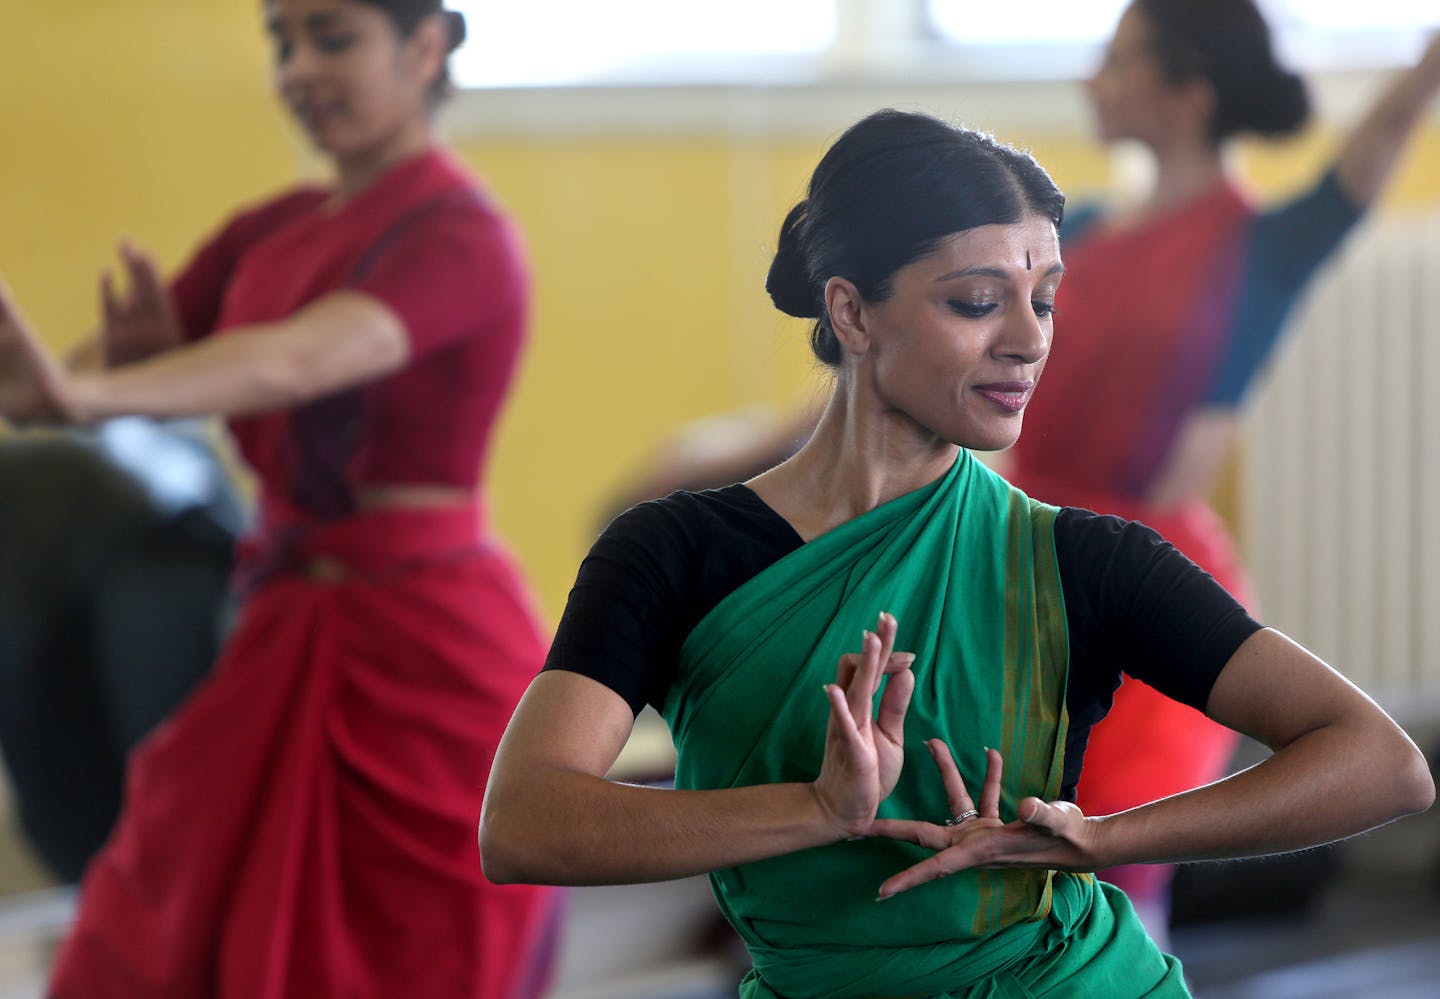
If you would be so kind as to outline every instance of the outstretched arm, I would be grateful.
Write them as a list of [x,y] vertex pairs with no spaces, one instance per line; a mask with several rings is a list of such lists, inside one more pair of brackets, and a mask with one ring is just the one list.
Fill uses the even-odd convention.
[[[1207,710],[1217,720],[1266,744],[1274,753],[1264,762],[1216,783],[1112,815],[1086,818],[1073,804],[1022,800],[1016,821],[1004,825],[993,812],[952,828],[912,822],[876,822],[875,832],[921,843],[941,852],[887,881],[880,892],[885,896],[967,867],[1036,867],[1090,871],[1123,864],[1245,857],[1302,849],[1354,835],[1404,815],[1426,810],[1434,801],[1435,789],[1424,757],[1401,729],[1373,702],[1329,666],[1278,632],[1262,629],[1241,644],[1216,681]],[[935,750],[940,771],[953,800],[958,779],[945,751]]]
[[40,343],[4,290],[0,287],[0,416],[16,422],[84,423],[121,415],[140,415],[160,418],[208,415],[237,415],[292,407],[397,370],[409,359],[409,344],[403,324],[390,308],[364,292],[342,290],[326,295],[282,321],[234,329],[221,336],[171,350],[113,370],[67,372]]
[[1379,196],[1398,162],[1407,142],[1429,103],[1440,91],[1440,33],[1430,41],[1417,64],[1396,77],[1345,140],[1336,162],[1336,173],[1342,187],[1354,204],[1361,207],[1368,206]]
[[[898,777],[903,746],[903,721],[913,683],[910,655],[892,652],[896,622],[886,614],[874,634],[867,635],[861,653],[841,657],[836,682],[824,688],[832,709],[821,773],[813,783],[784,783],[719,790],[683,791],[632,786],[605,779],[630,732],[633,715],[624,699],[593,679],[560,670],[545,671],[533,682],[507,727],[490,775],[480,827],[480,848],[486,876],[495,881],[567,884],[634,883],[689,876],[833,842],[863,832]],[[874,695],[884,674],[891,674],[877,716],[872,717]]]

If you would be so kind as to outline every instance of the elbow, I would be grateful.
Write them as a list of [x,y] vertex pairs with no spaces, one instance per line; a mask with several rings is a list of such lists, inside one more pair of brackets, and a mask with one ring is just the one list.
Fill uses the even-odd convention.
[[288,349],[274,352],[270,363],[255,373],[261,384],[259,391],[281,409],[296,408],[343,390],[367,383],[402,369],[408,358],[408,347],[401,335],[382,330],[360,328],[349,331],[345,342],[338,345],[324,340],[313,342],[294,335]]
[[1404,732],[1395,727],[1385,734],[1383,741],[1374,742],[1372,759],[1377,765],[1370,772],[1369,782],[1376,796],[1374,800],[1379,811],[1378,817],[1385,822],[1426,811],[1434,804],[1436,793],[1434,778],[1425,756]]
[[512,884],[522,882],[521,868],[512,845],[505,833],[502,823],[495,818],[494,811],[487,803],[480,820],[478,840],[482,868],[485,878],[494,884]]
[[487,797],[480,820],[478,835],[480,857],[484,876],[494,884],[547,883],[535,854],[536,836],[527,833],[515,819],[519,810],[498,805]]
[[1424,756],[1412,742],[1408,747],[1408,765],[1401,771],[1402,777],[1398,782],[1401,786],[1399,806],[1401,815],[1409,815],[1423,812],[1432,807],[1435,801],[1436,791],[1434,777]]

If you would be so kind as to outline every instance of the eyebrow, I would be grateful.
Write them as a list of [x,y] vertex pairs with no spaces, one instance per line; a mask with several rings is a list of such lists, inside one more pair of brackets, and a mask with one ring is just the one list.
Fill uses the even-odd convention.
[[[329,29],[344,22],[344,13],[336,11],[322,12],[306,15],[303,20],[305,27],[312,31]],[[286,22],[283,18],[277,16],[270,18],[267,22],[267,30],[272,36],[280,33]]]
[[[935,283],[941,283],[962,277],[975,276],[985,276],[1005,279],[1010,276],[1009,272],[1001,268],[982,266],[975,266],[948,273],[935,279]],[[1065,269],[1063,264],[1057,262],[1041,276],[1048,276],[1056,274],[1064,275]]]

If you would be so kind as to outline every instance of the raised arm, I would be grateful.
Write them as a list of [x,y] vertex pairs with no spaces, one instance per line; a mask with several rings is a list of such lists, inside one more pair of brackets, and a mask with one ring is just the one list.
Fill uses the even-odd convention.
[[338,291],[324,296],[284,320],[242,328],[112,370],[67,372],[44,347],[0,288],[0,415],[16,422],[84,423],[121,415],[140,415],[161,418],[216,414],[237,415],[292,407],[397,370],[409,359],[409,344],[403,323],[388,306],[364,292]]
[[[909,656],[892,652],[895,620],[886,616],[858,654],[841,657],[836,683],[825,687],[831,711],[824,766],[816,781],[685,792],[628,785],[605,779],[630,733],[633,715],[624,699],[592,678],[560,670],[545,671],[533,682],[507,727],[490,774],[480,827],[480,848],[486,876],[495,881],[564,884],[639,883],[693,875],[838,841],[865,829],[898,777],[903,739],[903,720],[913,682]],[[892,674],[876,718],[872,718],[874,692],[883,674]]]
[[1396,77],[1345,140],[1336,162],[1338,180],[1347,195],[1357,206],[1367,206],[1379,196],[1395,167],[1407,143],[1430,102],[1440,90],[1440,33],[1430,41],[1417,64]]

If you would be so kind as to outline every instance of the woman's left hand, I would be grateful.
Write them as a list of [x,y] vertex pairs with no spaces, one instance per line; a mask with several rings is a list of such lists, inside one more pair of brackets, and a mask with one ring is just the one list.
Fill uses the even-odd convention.
[[886,880],[878,890],[881,900],[916,886],[969,868],[1012,868],[1090,870],[1098,868],[1091,851],[1095,826],[1070,802],[1046,802],[1031,796],[1019,802],[1017,820],[1006,824],[998,817],[1003,762],[999,751],[986,749],[987,771],[978,804],[972,800],[946,743],[936,738],[927,743],[944,783],[952,818],[946,825],[912,820],[877,820],[871,826],[870,834],[913,842],[939,852]]
[[18,425],[37,423],[71,423],[78,422],[79,416],[66,373],[29,328],[12,301],[7,288],[0,282],[0,418]]

